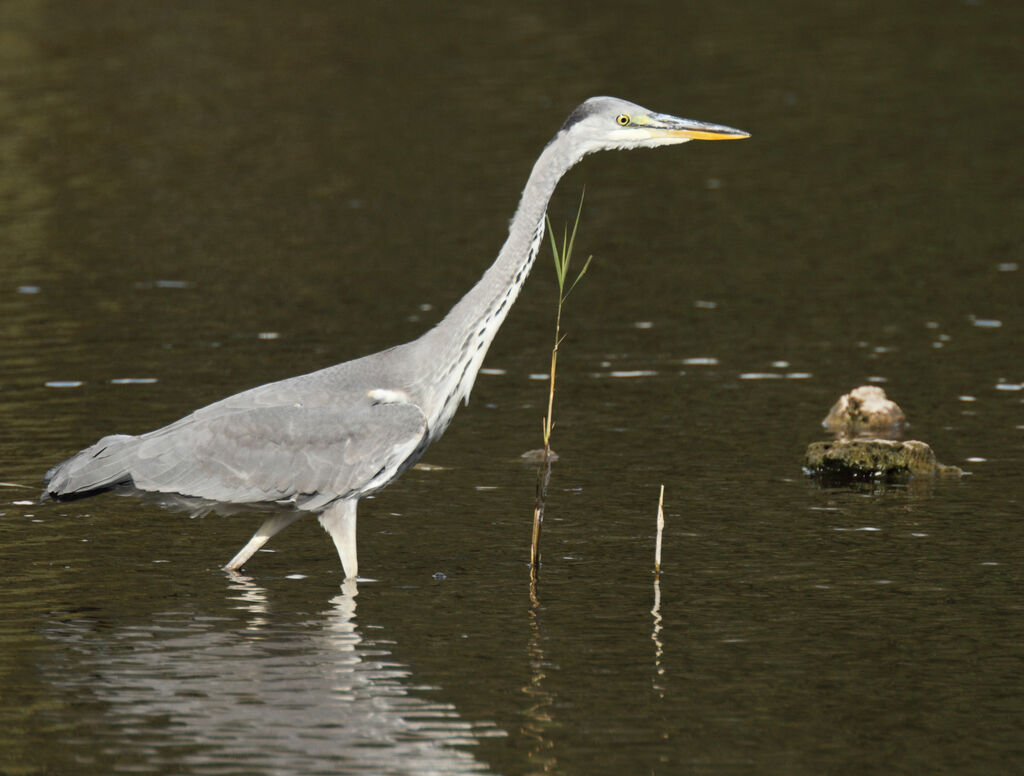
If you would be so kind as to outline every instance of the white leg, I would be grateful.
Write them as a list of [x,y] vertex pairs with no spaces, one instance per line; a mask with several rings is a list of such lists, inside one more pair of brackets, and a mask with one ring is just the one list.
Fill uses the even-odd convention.
[[236,571],[258,550],[273,536],[303,516],[303,512],[296,512],[276,515],[266,519],[249,541],[225,566],[225,570]]
[[358,575],[358,569],[356,543],[356,512],[357,500],[340,500],[321,513],[318,519],[320,523],[333,539],[343,567],[346,579],[355,579]]

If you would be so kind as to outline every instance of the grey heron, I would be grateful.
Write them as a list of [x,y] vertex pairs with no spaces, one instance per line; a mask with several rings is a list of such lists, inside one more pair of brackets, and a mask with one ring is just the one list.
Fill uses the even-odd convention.
[[649,148],[701,140],[739,139],[750,136],[741,130],[653,112],[628,101],[605,96],[590,98],[575,108],[535,161],[500,253],[485,274],[436,326],[411,342],[304,375],[262,385],[212,403],[167,426],[136,436],[110,435],[47,471],[45,495],[63,501],[117,488],[181,499],[223,510],[241,505],[276,508],[225,568],[236,571],[274,535],[304,515],[314,514],[335,543],[346,578],[357,578],[356,509],[359,500],[383,488],[412,466],[447,429],[460,402],[467,400],[486,353],[532,267],[543,236],[547,205],[560,178],[586,154],[603,150]]

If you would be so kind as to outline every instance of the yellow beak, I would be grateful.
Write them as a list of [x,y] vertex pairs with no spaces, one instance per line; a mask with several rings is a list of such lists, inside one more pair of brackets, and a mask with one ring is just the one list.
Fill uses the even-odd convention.
[[671,116],[664,114],[654,114],[645,128],[654,130],[656,135],[668,138],[684,138],[694,140],[722,140],[743,139],[751,136],[748,132],[730,127]]

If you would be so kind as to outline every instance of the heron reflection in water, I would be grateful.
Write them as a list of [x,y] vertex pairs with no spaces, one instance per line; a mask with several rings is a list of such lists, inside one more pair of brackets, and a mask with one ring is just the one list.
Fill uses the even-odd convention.
[[461,402],[467,400],[486,353],[532,267],[543,236],[545,211],[559,179],[585,155],[602,150],[651,148],[697,140],[741,139],[748,132],[653,112],[633,103],[610,97],[593,97],[580,104],[542,151],[527,181],[505,242],[492,266],[440,323],[414,341],[312,373],[259,386],[208,405],[167,426],[138,436],[110,435],[46,472],[46,494],[63,501],[117,488],[188,499],[201,510],[246,505],[277,508],[225,568],[236,571],[274,535],[306,514],[315,514],[336,545],[346,578],[357,578],[356,513],[358,500],[383,488],[416,463],[428,446],[442,436]]

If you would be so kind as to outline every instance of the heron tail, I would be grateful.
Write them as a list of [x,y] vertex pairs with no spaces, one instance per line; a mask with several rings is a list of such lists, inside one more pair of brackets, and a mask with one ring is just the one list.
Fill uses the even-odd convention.
[[50,469],[43,478],[46,483],[44,495],[57,500],[70,500],[95,494],[130,481],[129,462],[136,437],[125,435],[112,435],[103,438],[96,443]]

